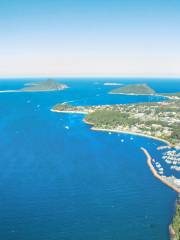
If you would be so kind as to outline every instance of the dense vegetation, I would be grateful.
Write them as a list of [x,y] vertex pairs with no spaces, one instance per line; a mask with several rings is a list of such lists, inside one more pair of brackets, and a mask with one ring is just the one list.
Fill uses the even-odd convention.
[[171,137],[173,143],[177,143],[175,142],[180,141],[180,125],[176,124],[171,128],[173,129]]
[[144,95],[151,94],[155,94],[155,91],[146,84],[129,84],[129,85],[121,87],[117,89],[112,90],[110,93],[118,94],[122,93],[120,94],[139,94],[143,95],[144,93]]
[[175,216],[174,216],[172,225],[174,230],[175,231],[177,240],[180,240],[180,203],[178,203],[176,209],[176,211]]
[[116,127],[116,126],[120,125],[124,126],[136,124],[137,120],[130,118],[128,113],[122,113],[118,111],[114,110],[99,110],[97,111],[96,111],[87,115],[86,120],[91,123],[96,127],[108,127],[108,126],[112,128],[112,127]]
[[44,91],[61,90],[67,88],[67,85],[59,83],[53,80],[49,79],[50,80],[39,82],[26,84],[26,87],[25,87],[19,90],[24,91],[31,91],[29,92],[38,91]]
[[[107,109],[97,110],[90,113],[86,116],[86,120],[94,126],[98,128],[114,129],[119,128],[123,129],[125,126],[127,130],[132,128],[134,132],[135,130],[133,129],[137,129],[137,128],[145,134],[149,134],[153,136],[158,136],[156,132],[160,132],[160,134],[161,138],[168,141],[172,144],[175,145],[179,142],[180,136],[180,125],[177,123],[169,123],[165,118],[164,120],[164,116],[157,118],[158,119],[149,119],[148,116],[152,114],[153,111],[155,118],[156,118],[157,114],[154,110],[150,109],[146,109],[142,111],[142,109],[140,109],[139,113],[141,113],[145,114],[141,117],[135,117],[136,113],[135,116],[133,112],[134,109],[138,110],[138,105],[137,105],[131,109],[126,109],[124,105],[124,110],[120,111],[119,111],[116,106],[113,106],[112,109]],[[165,111],[165,107],[163,112],[166,117],[166,115],[171,118],[171,111]],[[177,119],[178,117],[177,112],[179,111],[177,108],[176,117]],[[168,135],[166,131],[170,131]],[[149,112],[147,115],[147,111]],[[163,130],[165,131],[163,134]]]
[[[68,104],[59,104],[53,107],[54,110],[63,111],[67,111],[82,112],[86,114],[86,118],[87,122],[91,124],[95,127],[101,129],[113,130],[120,131],[128,131],[136,133],[140,133],[160,138],[166,140],[174,146],[176,147],[180,147],[180,98],[177,97],[180,96],[180,93],[169,94],[173,98],[168,98],[167,101],[159,103],[155,103],[150,102],[146,103],[130,104],[118,104],[114,105],[94,106],[72,106]],[[135,87],[131,85],[114,90],[114,93],[121,93],[128,94],[126,93],[143,94],[155,94],[153,90],[147,86],[142,84]],[[173,219],[172,226],[176,234],[176,240],[180,240],[180,200],[177,204],[176,213]],[[168,93],[163,95],[168,96]]]
[[[172,94],[172,98],[166,101],[162,102],[150,103],[152,102],[133,104],[117,104],[113,105],[93,106],[72,106],[68,104],[58,104],[52,108],[57,111],[75,112],[87,114],[86,119],[87,121],[97,128],[110,129],[118,131],[130,131],[135,133],[139,133],[156,137],[166,140],[170,143],[175,146],[180,146],[180,99],[173,97],[176,96]],[[141,86],[147,86],[142,84],[138,84]]]

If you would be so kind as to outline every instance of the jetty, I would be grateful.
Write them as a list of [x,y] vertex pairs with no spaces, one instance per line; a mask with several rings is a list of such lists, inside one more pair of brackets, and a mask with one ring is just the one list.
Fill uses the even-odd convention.
[[159,146],[158,145],[157,150],[170,149],[172,148],[172,145],[168,144],[170,145],[164,145],[166,146],[162,145],[164,146]]
[[[178,184],[179,182],[179,180],[177,179],[173,179],[175,181],[172,181],[172,176],[168,178],[164,176],[160,176],[154,167],[152,163],[152,159],[153,160],[151,156],[147,150],[145,148],[141,147],[142,152],[143,151],[147,158],[147,163],[151,171],[155,177],[172,189],[178,193],[178,195],[176,203],[176,211],[171,224],[169,226],[169,230],[170,240],[179,240],[180,238],[180,228],[179,224],[180,214],[180,185],[178,186],[177,187],[176,180]],[[170,179],[171,181],[168,180]]]

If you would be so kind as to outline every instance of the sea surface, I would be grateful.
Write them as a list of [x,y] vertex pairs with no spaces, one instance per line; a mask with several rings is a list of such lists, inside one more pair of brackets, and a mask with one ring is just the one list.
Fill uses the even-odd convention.
[[[175,207],[176,193],[154,178],[147,165],[145,156],[139,147],[146,147],[154,157],[161,159],[161,154],[156,149],[162,142],[147,138],[122,134],[99,132],[92,131],[89,126],[82,122],[84,115],[72,114],[54,113],[49,110],[56,104],[69,101],[75,105],[89,105],[142,102],[165,100],[161,97],[112,95],[106,93],[117,86],[104,86],[104,82],[110,81],[124,83],[140,82],[143,80],[121,79],[62,79],[61,82],[67,83],[70,88],[64,91],[54,92],[28,93],[0,93],[0,240],[7,240],[126,240],[168,240],[168,225],[171,221]],[[180,91],[180,82],[176,80],[143,79],[158,92],[169,92]],[[0,89],[18,89],[25,83],[40,79],[17,80],[4,79],[0,81]]]

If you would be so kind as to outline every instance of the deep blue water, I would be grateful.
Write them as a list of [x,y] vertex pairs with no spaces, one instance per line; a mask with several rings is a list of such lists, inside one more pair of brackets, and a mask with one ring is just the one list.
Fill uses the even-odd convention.
[[[93,240],[120,240],[124,239],[143,240],[168,240],[168,225],[171,220],[174,208],[176,195],[173,191],[154,178],[146,163],[146,158],[139,148],[145,146],[154,155],[160,158],[160,153],[155,149],[163,143],[155,140],[134,136],[134,141],[130,140],[131,135],[123,134],[114,134],[110,135],[106,133],[93,131],[82,122],[83,115],[54,113],[50,111],[51,107],[58,102],[71,101],[76,105],[81,104],[86,105],[141,102],[163,100],[159,97],[110,95],[106,94],[112,87],[103,85],[103,81],[93,80],[66,80],[70,88],[63,92],[35,93],[0,93],[0,205],[0,239],[5,240]],[[159,92],[179,91],[179,81],[155,81],[148,80],[149,84]],[[21,87],[24,82],[16,80],[5,80],[0,82],[0,89],[15,89]],[[123,81],[122,79],[118,81],[125,84],[133,80]],[[70,126],[69,131],[64,126]],[[124,139],[123,144],[120,139]]]

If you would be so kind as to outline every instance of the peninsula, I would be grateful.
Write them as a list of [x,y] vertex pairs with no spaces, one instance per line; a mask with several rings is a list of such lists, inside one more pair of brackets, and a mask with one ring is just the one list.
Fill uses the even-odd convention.
[[67,104],[58,104],[53,107],[52,111],[56,112],[77,113],[86,114],[84,121],[89,124],[92,125],[94,130],[99,130],[119,132],[127,132],[132,134],[136,134],[160,139],[164,141],[168,144],[180,149],[180,98],[177,99],[172,99],[162,102],[153,103],[127,104],[106,105],[88,106],[74,106]]
[[63,90],[69,87],[65,84],[60,83],[52,79],[47,79],[49,80],[38,82],[26,83],[23,88],[15,90],[4,90],[0,91],[1,92],[38,92],[57,91]]
[[[180,92],[172,93],[158,94],[148,86],[144,84],[137,85],[131,85],[120,88],[121,90],[116,91],[113,93],[145,95],[143,94],[166,96],[166,101],[131,104],[100,105],[96,106],[73,106],[66,103],[55,105],[51,110],[55,112],[76,113],[85,114],[84,122],[91,125],[93,130],[113,132],[121,132],[144,136],[161,140],[166,143],[167,147],[177,149],[169,152],[164,155],[164,159],[167,164],[169,164],[170,169],[175,169],[176,171],[180,171],[180,154],[175,151],[180,149]],[[146,156],[147,158],[147,163],[154,176],[169,187],[177,192],[179,197],[180,191],[180,180],[173,176],[164,176],[164,170],[160,163],[153,159],[146,149],[141,148]],[[172,223],[169,228],[171,240],[180,240],[180,203],[179,199],[176,208],[176,212]]]

